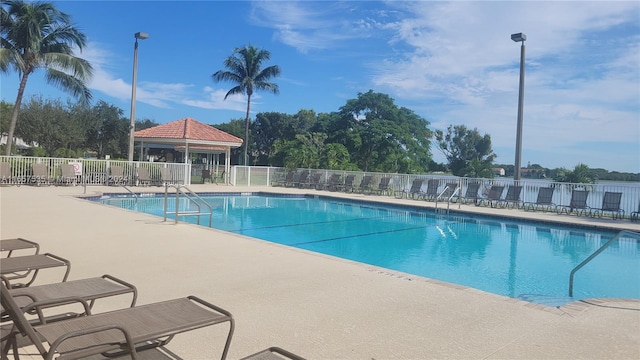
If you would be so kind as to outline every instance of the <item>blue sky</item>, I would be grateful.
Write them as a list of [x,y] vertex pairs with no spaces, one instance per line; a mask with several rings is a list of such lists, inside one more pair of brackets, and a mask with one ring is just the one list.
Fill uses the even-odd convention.
[[[136,118],[164,123],[189,116],[211,125],[245,117],[246,100],[241,96],[222,99],[232,84],[212,82],[211,76],[235,48],[250,44],[270,51],[273,59],[266,65],[280,65],[282,76],[273,80],[280,86],[280,94],[258,93],[252,97],[252,114],[271,111],[292,114],[308,108],[320,113],[336,111],[348,101],[371,89],[391,96],[399,106],[407,107],[429,121],[434,130],[462,124],[490,135],[498,163],[514,164],[518,93],[520,45],[509,38],[512,33],[522,32],[527,35],[522,164],[539,164],[548,168],[563,167],[570,169],[580,163],[613,171],[640,172],[640,2],[636,1],[453,1],[449,2],[351,1],[55,1],[59,9],[71,15],[75,24],[88,36],[88,47],[79,55],[92,62],[96,72],[90,84],[95,100],[103,100],[124,110],[124,116],[129,117],[131,92],[134,32],[147,32],[150,38],[139,42]],[[25,94],[65,99],[68,95],[45,83],[42,70],[31,76]],[[1,98],[13,104],[18,86],[16,75],[2,75]],[[435,146],[431,149],[437,162],[445,159]]]

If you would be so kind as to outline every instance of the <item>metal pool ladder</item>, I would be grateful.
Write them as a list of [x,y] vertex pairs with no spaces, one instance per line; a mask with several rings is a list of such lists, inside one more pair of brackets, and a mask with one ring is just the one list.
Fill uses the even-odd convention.
[[[170,187],[175,189],[175,224],[177,224],[180,216],[197,216],[197,224],[200,225],[200,217],[204,215],[209,215],[209,227],[212,227],[212,221],[213,207],[201,197],[186,186],[178,184],[165,184],[164,207],[164,221],[167,222],[168,206],[168,193]],[[179,211],[179,201],[180,195],[182,195],[197,207],[197,211]],[[202,206],[206,207],[210,211],[206,212],[202,212]]]
[[620,237],[626,236],[630,236],[640,240],[640,233],[626,230],[622,230],[614,237],[608,241],[604,244],[591,255],[579,264],[571,271],[569,279],[569,296],[572,297],[573,295],[573,282],[575,273],[589,262],[594,258],[601,253],[608,247],[616,241],[618,241]]
[[[122,187],[126,190],[131,194],[132,194],[135,200],[136,205],[138,201],[138,197],[137,194],[130,189],[124,184],[120,185]],[[86,187],[85,188],[86,190]]]
[[[448,216],[449,212],[450,204],[452,199],[458,192],[460,188],[458,186],[449,197],[448,196],[447,203],[446,213]],[[438,210],[438,201],[442,196],[444,194],[450,189],[447,185],[440,194],[436,197],[435,206],[435,211],[437,214]]]

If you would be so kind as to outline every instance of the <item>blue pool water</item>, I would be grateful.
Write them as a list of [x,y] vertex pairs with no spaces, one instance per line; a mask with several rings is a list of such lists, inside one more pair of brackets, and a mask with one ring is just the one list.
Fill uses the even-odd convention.
[[[407,273],[471,287],[496,294],[552,305],[559,305],[573,300],[604,297],[615,298],[640,298],[640,244],[637,239],[623,237],[575,274],[573,299],[568,297],[570,271],[616,234],[615,232],[559,226],[546,223],[520,222],[491,217],[435,214],[431,211],[407,207],[393,207],[367,202],[338,200],[330,198],[267,196],[218,195],[204,197],[214,208],[213,227],[219,229],[273,242]],[[134,202],[131,198],[114,197],[101,199],[102,203],[156,215],[163,216],[164,197],[143,197]],[[189,209],[189,203],[180,201],[179,210]],[[170,197],[169,208],[175,210],[175,200]],[[208,225],[208,217],[201,217],[201,224]],[[195,217],[180,219],[195,222]]]

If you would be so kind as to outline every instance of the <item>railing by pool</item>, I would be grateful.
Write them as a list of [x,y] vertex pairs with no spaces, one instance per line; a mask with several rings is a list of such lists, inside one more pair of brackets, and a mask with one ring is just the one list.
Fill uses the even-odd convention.
[[[155,181],[160,182],[162,168],[168,168],[171,175],[170,183],[190,186],[193,173],[191,164],[177,163],[148,162],[113,160],[55,158],[11,156],[0,156],[0,163],[10,163],[10,181],[5,174],[0,174],[0,181],[19,185],[38,183],[33,177],[31,164],[42,163],[47,165],[48,177],[54,182],[62,176],[60,165],[71,163],[76,165],[76,182],[81,185],[102,185],[109,184],[110,167],[117,166],[124,168],[124,176],[127,180],[124,185],[138,185],[137,169],[141,167],[147,168]],[[640,182],[604,182],[593,184],[558,183],[546,180],[524,179],[518,182],[523,187],[520,199],[525,202],[536,202],[538,192],[541,187],[551,187],[555,189],[552,201],[555,205],[569,205],[572,190],[581,189],[589,191],[587,205],[591,208],[601,208],[605,192],[622,192],[620,207],[624,212],[624,217],[628,219],[631,213],[640,211]],[[371,175],[375,178],[373,184],[375,188],[382,177],[390,177],[389,190],[391,194],[409,190],[414,179],[424,179],[422,190],[426,190],[427,180],[432,179],[440,180],[439,192],[450,182],[457,182],[460,188],[465,189],[470,182],[480,183],[480,193],[485,192],[493,185],[501,185],[506,188],[515,182],[510,178],[479,179],[473,178],[464,178],[440,174],[399,174],[319,169],[306,169],[313,173],[321,173],[320,183],[326,183],[332,174],[340,174],[342,179],[351,174],[355,176],[354,184],[357,186],[365,175]],[[279,179],[284,178],[288,170],[280,167],[252,166],[232,166],[227,178],[230,184],[238,187],[249,186],[271,186]],[[464,189],[459,194],[464,195]],[[196,181],[200,178],[196,176]]]
[[640,233],[631,231],[626,231],[621,231],[614,237],[608,241],[587,258],[579,264],[570,272],[569,281],[569,287],[568,296],[571,297],[573,296],[574,279],[575,273],[583,267],[601,253],[607,248],[624,236],[628,237],[632,237],[640,241]]
[[[117,185],[138,185],[138,168],[148,168],[152,183],[161,184],[161,168],[168,168],[170,177],[166,182],[185,185],[190,183],[191,164],[175,163],[143,162],[138,161],[132,162],[117,160],[82,159],[11,156],[0,156],[0,163],[9,163],[9,174],[0,174],[0,182],[4,184],[23,185],[42,183],[49,183],[53,184],[60,183],[63,177],[61,164],[70,164],[74,165],[75,177],[72,182],[78,185],[110,185],[114,179],[110,179],[112,167],[121,167],[123,171],[122,179],[118,179]],[[39,175],[42,179],[33,174],[32,164],[46,164],[47,175]]]
[[[605,192],[622,192],[620,208],[624,211],[624,217],[628,218],[632,212],[640,211],[640,182],[604,182],[593,184],[560,183],[547,180],[531,179],[523,179],[518,182],[523,187],[520,199],[525,202],[536,202],[538,192],[541,187],[554,187],[552,202],[556,205],[569,205],[571,198],[572,190],[577,189],[589,190],[587,205],[591,208],[601,208]],[[344,180],[349,173],[355,175],[354,184],[357,186],[365,175],[374,175],[373,187],[376,188],[381,178],[390,176],[390,193],[395,193],[409,190],[414,179],[424,179],[422,191],[426,190],[428,179],[441,179],[438,193],[442,191],[448,182],[457,182],[462,190],[459,195],[463,195],[468,183],[477,182],[481,184],[479,193],[486,192],[493,185],[500,185],[505,187],[503,197],[505,196],[507,187],[514,184],[514,180],[510,178],[496,178],[492,179],[478,178],[463,178],[449,175],[437,174],[402,174],[348,171],[320,169],[307,169],[311,173],[322,172],[320,183],[326,182],[332,174],[341,174]],[[271,186],[276,181],[285,177],[288,170],[280,167],[267,167],[233,166],[230,175],[230,184],[237,186]]]

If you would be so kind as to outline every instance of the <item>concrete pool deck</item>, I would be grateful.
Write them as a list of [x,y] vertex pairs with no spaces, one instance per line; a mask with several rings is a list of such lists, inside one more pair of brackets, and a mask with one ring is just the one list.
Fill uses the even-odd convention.
[[[611,299],[575,302],[560,308],[545,307],[472,289],[340,259],[185,223],[163,222],[161,218],[93,203],[76,198],[83,194],[83,187],[54,187],[12,186],[0,188],[0,239],[22,237],[40,243],[42,253],[49,252],[71,260],[70,280],[110,274],[137,285],[140,305],[194,294],[234,314],[236,327],[228,359],[237,359],[270,346],[279,346],[311,359],[640,359],[640,300]],[[150,351],[143,358],[211,359],[220,357],[228,326],[218,325],[179,335],[168,344],[165,352]],[[462,205],[462,211],[500,214],[640,231],[640,224],[624,220],[607,220]],[[432,207],[433,203],[388,197],[332,193],[313,190],[219,186],[206,184],[190,186],[196,192],[247,192],[258,191],[324,194]],[[39,273],[36,284],[59,281],[63,272],[50,269]],[[96,304],[96,312],[123,306],[127,299],[104,299]],[[116,187],[87,187],[87,195],[125,191]],[[162,192],[160,187],[134,187],[135,192]],[[34,350],[26,346],[20,351],[26,359]]]

